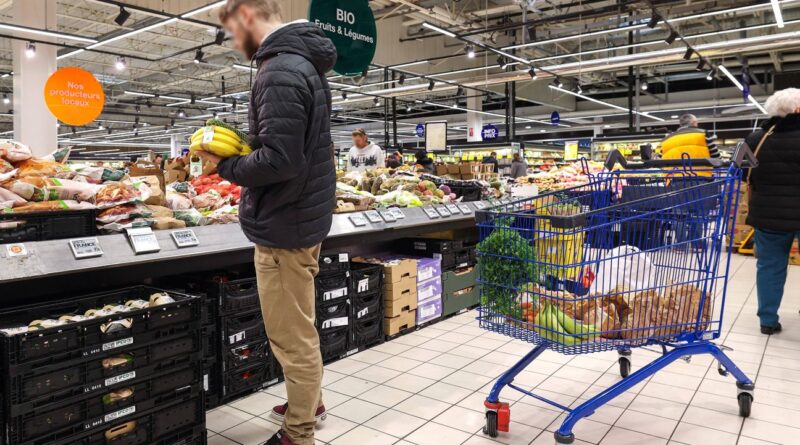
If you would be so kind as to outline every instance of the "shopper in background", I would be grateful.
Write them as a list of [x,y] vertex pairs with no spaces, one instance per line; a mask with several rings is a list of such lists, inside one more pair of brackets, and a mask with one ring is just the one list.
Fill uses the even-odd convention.
[[401,153],[398,151],[396,151],[387,158],[386,163],[386,167],[395,169],[401,167],[403,164],[403,159]]
[[800,146],[800,90],[792,88],[777,92],[766,101],[765,108],[772,117],[746,139],[747,144],[753,149],[760,165],[746,173],[750,196],[747,223],[755,228],[756,234],[758,315],[760,319],[761,333],[769,335],[781,331],[778,314],[785,287],[790,249],[795,239],[800,239]]
[[494,165],[494,170],[492,170],[496,173],[499,172],[499,163],[497,157],[497,153],[495,152],[491,152],[491,154],[482,160],[482,164],[489,164]]
[[162,170],[164,170],[164,159],[162,155],[157,153],[154,159],[154,164],[160,168]]
[[283,421],[283,428],[267,441],[267,445],[314,445],[314,425],[326,415],[321,399],[322,363],[319,338],[315,325],[315,296],[314,279],[319,269],[318,262],[321,244],[330,230],[335,199],[335,168],[331,154],[332,140],[330,131],[331,93],[325,75],[334,65],[337,57],[335,46],[317,26],[306,21],[283,23],[278,0],[228,0],[219,11],[220,21],[232,35],[236,48],[257,65],[250,103],[250,123],[252,155],[224,159],[199,151],[200,156],[217,164],[220,176],[245,187],[240,205],[240,221],[245,234],[256,245],[255,264],[262,312],[272,351],[282,367],[285,378],[288,403],[274,408],[272,414]]
[[382,149],[376,144],[372,143],[369,139],[365,129],[358,128],[352,131],[352,135],[353,145],[349,151],[347,163],[347,172],[362,172],[378,168],[382,168],[385,164],[385,155]]
[[706,131],[698,127],[699,123],[697,117],[691,114],[685,114],[679,117],[679,129],[667,136],[661,143],[663,159],[682,159],[684,152],[694,159],[719,158],[720,154],[719,150],[714,141],[714,139],[707,135]]
[[416,162],[417,170],[427,174],[435,174],[435,169],[433,160],[428,156],[427,152],[423,149],[416,152]]
[[511,170],[511,177],[514,179],[528,175],[527,174],[528,166],[525,160],[521,157],[519,153],[515,153],[513,156]]

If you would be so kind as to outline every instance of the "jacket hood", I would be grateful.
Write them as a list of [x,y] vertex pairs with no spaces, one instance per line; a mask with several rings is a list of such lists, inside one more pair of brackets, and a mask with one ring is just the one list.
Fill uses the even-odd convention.
[[785,117],[773,117],[765,122],[761,127],[765,130],[769,130],[772,126],[776,126],[775,132],[783,132],[800,130],[800,114],[790,114]]
[[337,51],[331,40],[315,25],[311,23],[296,23],[282,27],[270,34],[260,47],[255,56],[256,63],[260,65],[263,61],[282,53],[290,53],[302,56],[311,62],[319,74],[324,74],[332,69],[337,59]]

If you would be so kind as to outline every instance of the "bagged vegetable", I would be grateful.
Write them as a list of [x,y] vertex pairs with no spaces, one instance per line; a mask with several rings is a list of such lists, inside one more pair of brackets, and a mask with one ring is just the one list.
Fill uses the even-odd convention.
[[76,201],[60,200],[62,201],[50,201],[30,203],[16,207],[11,211],[14,213],[23,213],[48,211],[71,210],[91,209],[95,207],[89,203],[80,203]]
[[147,209],[148,208],[152,214],[153,218],[171,218],[174,216],[174,212],[170,209],[166,207],[153,205],[147,205]]
[[212,212],[208,217],[208,224],[226,224],[237,223],[239,222],[238,213],[238,206],[233,206],[227,205],[223,207]]
[[10,191],[0,187],[0,212],[3,209],[9,209],[14,207],[23,205],[27,203],[27,201],[18,195]]
[[87,182],[100,183],[111,181],[122,181],[125,177],[125,172],[121,170],[117,170],[104,167],[84,166],[86,167],[80,167],[75,170],[75,173],[81,177],[86,178]]
[[146,206],[139,204],[126,204],[102,210],[97,217],[97,221],[102,224],[106,224],[125,220],[129,220],[139,218],[151,218],[153,214],[151,210]]
[[111,182],[100,187],[96,194],[95,204],[99,208],[103,209],[116,206],[123,204],[135,202],[139,202],[143,200],[142,191],[133,185],[123,182]]
[[186,227],[186,222],[175,218],[167,217],[158,217],[154,218],[155,222],[153,226],[153,230],[161,230],[180,229]]
[[4,140],[0,140],[0,157],[10,162],[14,163],[26,160],[32,158],[32,153],[29,147],[19,142],[6,139]]
[[54,161],[32,158],[20,162],[16,164],[18,171],[17,176],[21,178],[30,176],[49,177],[69,177],[75,174],[66,166]]
[[98,229],[104,232],[123,232],[128,229],[133,228],[152,227],[155,223],[155,219],[143,218],[134,218],[136,219],[123,220],[107,224],[98,225]]
[[143,186],[147,187],[149,196],[144,201],[145,204],[160,205],[164,205],[166,201],[165,192],[161,187],[161,182],[157,176],[142,176],[140,177],[132,177],[131,179],[134,183],[141,182]]
[[201,211],[208,210],[216,210],[228,204],[229,199],[224,198],[215,190],[210,190],[207,192],[197,196],[192,199],[192,203],[193,207]]
[[13,165],[9,162],[1,158],[0,159],[0,174],[3,174],[8,173],[14,170],[15,169]]
[[72,147],[62,147],[57,149],[42,159],[47,160],[54,161],[59,163],[63,163],[67,161],[71,153]]
[[192,209],[192,200],[183,194],[171,192],[167,192],[166,199],[167,207],[175,211]]
[[101,186],[73,180],[54,178],[49,178],[45,180],[45,187],[48,192],[49,200],[73,200],[81,202],[94,202],[96,194]]
[[180,220],[186,222],[187,227],[203,226],[208,224],[207,218],[201,214],[198,210],[192,208],[187,210],[174,210],[174,217]]

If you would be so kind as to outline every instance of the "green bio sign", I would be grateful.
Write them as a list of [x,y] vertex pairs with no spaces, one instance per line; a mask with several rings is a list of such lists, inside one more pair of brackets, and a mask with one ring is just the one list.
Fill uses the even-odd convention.
[[319,27],[333,41],[338,53],[338,58],[334,70],[339,74],[347,76],[359,75],[368,68],[373,59],[376,50],[377,40],[377,30],[374,16],[367,0],[312,0],[309,9],[309,21]]

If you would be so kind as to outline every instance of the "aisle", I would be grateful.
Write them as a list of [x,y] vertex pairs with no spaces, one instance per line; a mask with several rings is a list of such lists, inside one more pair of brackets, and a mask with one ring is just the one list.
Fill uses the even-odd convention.
[[[493,379],[530,349],[529,345],[478,329],[474,311],[437,324],[326,367],[324,395],[329,417],[317,431],[317,444],[348,445],[431,445],[554,444],[552,431],[558,427],[563,416],[549,406],[528,397],[521,399],[516,392],[504,392],[505,401],[513,402],[511,432],[491,441],[480,433],[484,423],[482,403]],[[785,331],[771,339],[757,332],[754,259],[734,255],[724,325],[724,344],[735,349],[730,355],[757,385],[751,419],[743,420],[737,415],[736,390],[733,379],[719,376],[714,363],[706,357],[695,358],[691,363],[677,362],[575,426],[576,444],[644,445],[669,444],[705,445],[798,443],[800,429],[800,292],[786,293],[781,319]],[[549,351],[516,381],[564,404],[574,404],[619,380],[615,352],[567,358]],[[209,445],[260,444],[279,428],[267,415],[272,406],[285,402],[282,384],[208,413]],[[800,288],[800,267],[792,266],[787,289]],[[656,355],[636,349],[633,356],[634,369]]]

